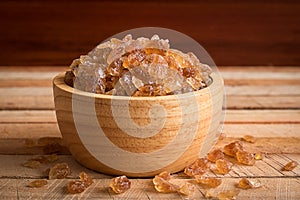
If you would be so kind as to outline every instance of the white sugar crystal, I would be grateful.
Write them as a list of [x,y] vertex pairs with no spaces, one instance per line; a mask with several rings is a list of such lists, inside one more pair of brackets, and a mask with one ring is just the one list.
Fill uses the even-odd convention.
[[140,79],[139,79],[134,76],[132,78],[132,83],[136,86],[134,87],[139,88],[145,85],[144,84]]
[[158,35],[156,34],[152,36],[151,39],[152,40],[159,40],[160,39]]

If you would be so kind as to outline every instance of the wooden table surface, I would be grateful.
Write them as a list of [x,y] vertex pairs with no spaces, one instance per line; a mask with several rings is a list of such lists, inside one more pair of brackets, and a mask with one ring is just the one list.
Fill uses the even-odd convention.
[[[67,67],[52,66],[48,67],[31,67],[27,66],[9,67],[2,66],[0,70],[0,199],[149,199],[187,199],[179,194],[162,194],[155,191],[152,182],[152,178],[138,179],[131,178],[132,188],[124,194],[118,195],[113,194],[108,188],[109,181],[112,177],[89,170],[77,163],[65,148],[56,122],[52,92],[52,78],[57,74],[67,69]],[[208,173],[213,177],[222,177],[223,183],[213,191],[218,192],[235,188],[235,184],[243,177],[262,180],[263,187],[257,189],[241,190],[237,199],[300,199],[300,166],[291,171],[280,171],[281,167],[291,160],[300,161],[300,67],[223,67],[219,68],[225,80],[227,99],[227,108],[225,124],[223,130],[225,138],[219,140],[216,145],[221,147],[232,141],[238,140],[246,134],[255,136],[256,140],[254,144],[243,142],[250,151],[256,152],[261,151],[267,153],[266,157],[261,161],[257,161],[254,166],[247,166],[235,164],[232,171],[224,176]],[[55,150],[59,152],[59,162],[68,162],[73,172],[71,177],[67,179],[48,180],[48,185],[41,188],[30,188],[26,185],[33,180],[47,177],[45,170],[54,164],[47,164],[37,169],[23,168],[22,163],[29,159],[45,153],[50,153]],[[66,185],[70,179],[75,179],[82,170],[91,174],[95,179],[95,183],[82,193],[75,195],[67,194]],[[203,188],[199,185],[195,185],[195,194],[189,199],[205,199],[204,195],[207,189]],[[181,172],[174,175],[175,181],[181,183],[191,180]]]

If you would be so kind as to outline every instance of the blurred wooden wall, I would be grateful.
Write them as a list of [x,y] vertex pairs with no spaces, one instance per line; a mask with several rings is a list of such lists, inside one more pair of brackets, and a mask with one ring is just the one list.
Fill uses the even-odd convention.
[[160,1],[156,0],[146,1],[127,0],[103,1],[34,1],[30,0],[24,1],[17,1],[1,0],[0,5],[0,65],[69,65],[72,59],[88,52],[101,41],[112,35],[125,30],[139,27],[152,26],[170,28],[186,34],[197,40],[210,54],[217,65],[285,65],[295,66],[300,64],[300,1],[285,1],[281,0],[269,1],[254,0],[250,1],[219,0],[207,1],[195,1],[191,0],[183,1]]

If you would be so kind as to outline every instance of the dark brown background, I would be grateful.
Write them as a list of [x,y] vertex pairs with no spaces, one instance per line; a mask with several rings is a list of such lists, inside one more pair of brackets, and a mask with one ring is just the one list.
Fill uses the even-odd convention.
[[0,57],[0,65],[69,65],[72,59],[86,53],[103,40],[112,35],[125,30],[139,27],[152,26],[170,28],[186,34],[197,40],[212,56],[217,65],[296,65],[300,66],[300,1],[220,1],[163,1],[153,0],[148,2],[140,1],[82,1],[14,1],[2,0],[0,4],[0,46],[1,50]]

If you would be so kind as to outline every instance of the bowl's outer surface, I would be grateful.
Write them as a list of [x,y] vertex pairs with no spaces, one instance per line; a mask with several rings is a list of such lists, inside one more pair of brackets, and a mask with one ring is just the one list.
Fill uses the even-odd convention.
[[220,124],[224,92],[223,79],[215,73],[212,74],[213,82],[209,87],[192,93],[159,97],[125,97],[93,94],[77,90],[64,83],[64,72],[53,79],[53,86],[56,114],[59,127],[65,143],[74,157],[84,166],[102,173],[140,177],[152,176],[163,171],[177,172],[200,157],[205,156],[214,144],[219,134],[218,129]]

